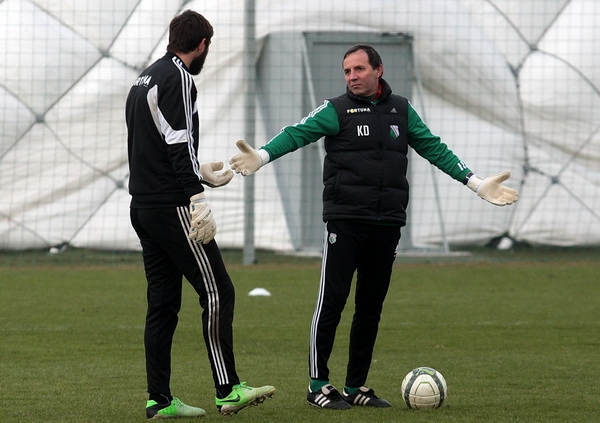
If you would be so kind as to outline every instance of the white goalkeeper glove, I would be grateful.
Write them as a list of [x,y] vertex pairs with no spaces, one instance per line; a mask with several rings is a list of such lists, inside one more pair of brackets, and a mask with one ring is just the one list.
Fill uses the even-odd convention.
[[190,197],[190,205],[191,223],[189,231],[189,237],[191,240],[205,244],[209,243],[216,235],[216,223],[210,208],[205,198],[205,194],[203,192]]
[[495,205],[500,206],[510,205],[518,200],[518,192],[515,190],[500,184],[511,177],[511,173],[506,171],[499,174],[483,179],[474,174],[468,178],[467,186],[481,198]]
[[241,153],[234,156],[229,161],[231,168],[237,173],[247,176],[252,174],[259,170],[264,165],[269,162],[269,157],[267,152],[263,150],[256,150],[243,140],[239,140],[235,143]]
[[232,170],[227,170],[223,172],[217,173],[215,171],[221,171],[224,166],[224,162],[212,162],[208,163],[202,163],[200,166],[200,172],[205,183],[207,185],[213,188],[224,186],[230,182],[234,175]]

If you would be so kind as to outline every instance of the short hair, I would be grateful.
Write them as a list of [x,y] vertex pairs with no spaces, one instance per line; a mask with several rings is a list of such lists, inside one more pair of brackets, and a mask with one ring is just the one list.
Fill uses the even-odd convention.
[[169,28],[169,42],[167,47],[167,51],[178,53],[188,53],[196,49],[203,39],[206,39],[209,45],[214,32],[213,27],[205,17],[195,11],[187,10],[175,16],[170,23]]
[[365,52],[368,57],[369,63],[373,69],[375,69],[382,65],[382,60],[379,54],[375,49],[375,48],[369,45],[363,44],[357,44],[350,48],[344,55],[343,60],[345,60],[347,56],[361,50]]

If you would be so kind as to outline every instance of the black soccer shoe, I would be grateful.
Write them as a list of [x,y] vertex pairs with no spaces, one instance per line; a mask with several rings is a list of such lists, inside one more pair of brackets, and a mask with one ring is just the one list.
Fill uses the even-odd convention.
[[322,388],[315,392],[308,391],[307,396],[307,402],[311,405],[319,408],[341,410],[346,410],[351,408],[351,405],[347,402],[344,399],[337,389],[330,384],[329,384],[322,387]]
[[374,394],[374,390],[365,386],[361,386],[359,390],[352,394],[348,394],[344,389],[343,395],[343,399],[348,403],[352,405],[361,406],[366,406],[384,408],[393,406],[392,404],[386,400],[378,397]]

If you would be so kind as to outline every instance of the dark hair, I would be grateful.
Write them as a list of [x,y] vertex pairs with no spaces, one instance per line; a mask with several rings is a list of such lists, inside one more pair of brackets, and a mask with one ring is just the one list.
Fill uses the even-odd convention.
[[188,53],[196,49],[203,39],[206,39],[208,44],[214,34],[213,28],[207,19],[197,12],[190,10],[186,10],[172,19],[169,28],[169,42],[167,47],[167,51],[178,53]]
[[367,54],[369,61],[369,63],[373,69],[375,69],[382,65],[382,60],[378,52],[372,46],[364,44],[357,44],[349,49],[345,54],[342,60],[345,60],[347,56],[361,50]]

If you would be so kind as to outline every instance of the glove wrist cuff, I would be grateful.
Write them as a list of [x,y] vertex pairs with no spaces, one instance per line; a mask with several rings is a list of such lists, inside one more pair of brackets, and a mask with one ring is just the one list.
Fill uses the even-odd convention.
[[201,202],[206,201],[204,192],[203,192],[196,194],[189,198],[191,203],[196,202]]
[[477,191],[483,181],[484,180],[480,178],[476,175],[472,173],[469,177],[467,174],[468,178],[468,179],[466,183],[467,187],[471,189],[473,192],[477,193]]
[[466,176],[464,178],[462,182],[464,185],[468,185],[467,184],[469,180],[474,174],[473,172],[468,172]]
[[260,165],[261,167],[270,162],[270,156],[269,154],[266,150],[262,149],[257,150],[257,152],[260,159]]

